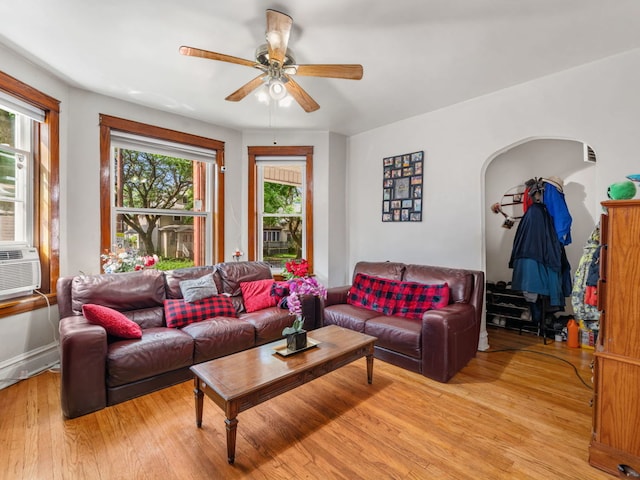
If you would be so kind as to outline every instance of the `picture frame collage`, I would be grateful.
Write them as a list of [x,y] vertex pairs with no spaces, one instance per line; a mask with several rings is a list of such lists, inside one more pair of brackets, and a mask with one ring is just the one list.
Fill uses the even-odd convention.
[[382,222],[422,222],[422,207],[424,152],[419,151],[411,153],[383,158],[383,187]]

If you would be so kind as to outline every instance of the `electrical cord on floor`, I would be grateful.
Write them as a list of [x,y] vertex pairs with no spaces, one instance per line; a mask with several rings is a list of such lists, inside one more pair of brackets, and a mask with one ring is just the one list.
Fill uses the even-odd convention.
[[502,349],[481,351],[479,352],[483,353],[488,353],[509,352],[507,351],[516,352],[524,352],[537,354],[547,356],[561,361],[570,365],[573,369],[575,374],[583,385],[590,390],[593,390],[593,387],[588,384],[581,376],[576,366],[572,363],[567,360],[556,355],[551,354],[544,352],[535,351],[522,348],[506,348]]
[[[30,374],[25,370],[25,375],[18,377],[5,377],[0,380],[0,384],[5,383],[13,383],[28,379],[38,375],[46,371],[54,373],[60,373],[59,362],[58,362],[40,369],[35,372]],[[58,348],[60,343],[55,325],[51,317],[51,305],[47,295],[36,289],[32,291],[41,296],[47,304],[47,320],[52,330],[53,341]]]
[[59,344],[59,341],[56,329],[54,324],[51,318],[51,305],[49,300],[47,296],[43,293],[36,289],[34,292],[42,297],[45,301],[47,305],[47,319],[52,329],[54,343]]
[[57,363],[50,367],[45,367],[39,370],[34,373],[21,377],[5,377],[0,379],[0,383],[15,383],[30,379],[40,375],[46,372],[55,373],[59,373],[59,368],[56,369],[55,365],[57,365]]

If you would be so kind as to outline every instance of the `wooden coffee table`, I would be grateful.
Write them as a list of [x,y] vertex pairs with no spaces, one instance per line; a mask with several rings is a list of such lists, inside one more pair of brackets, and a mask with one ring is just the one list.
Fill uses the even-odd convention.
[[374,343],[378,338],[332,325],[308,332],[308,338],[320,343],[312,348],[285,357],[274,350],[287,342],[282,340],[196,365],[190,368],[194,374],[195,390],[196,423],[198,428],[202,427],[203,399],[205,394],[225,412],[228,463],[233,464],[235,456],[236,433],[238,421],[236,417],[239,413],[321,376],[365,356],[367,363],[367,383],[372,384]]

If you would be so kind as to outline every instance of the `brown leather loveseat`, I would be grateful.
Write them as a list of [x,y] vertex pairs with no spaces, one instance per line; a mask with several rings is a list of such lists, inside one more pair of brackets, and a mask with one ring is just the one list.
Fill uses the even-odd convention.
[[480,271],[389,262],[358,262],[354,269],[352,282],[358,273],[374,277],[396,281],[435,285],[449,284],[449,302],[443,308],[427,310],[420,318],[407,318],[394,314],[390,315],[348,303],[347,299],[351,285],[329,288],[324,309],[324,325],[333,324],[378,337],[375,347],[375,357],[441,382],[447,382],[475,356],[478,345],[484,298],[484,273]]
[[[57,286],[57,301],[60,314],[61,374],[61,407],[65,417],[74,418],[192,378],[189,366],[282,338],[282,329],[293,322],[288,310],[276,306],[246,313],[240,283],[273,279],[269,266],[261,262],[227,262],[212,266],[194,267],[169,271],[146,270],[126,273],[61,277]],[[182,298],[180,282],[204,277],[211,274],[219,293],[230,296],[238,318],[218,316],[177,328],[168,328],[165,317],[164,300]],[[100,305],[119,311],[142,328],[142,339],[124,339],[109,335],[102,326],[90,323],[83,315],[82,306],[87,304]],[[306,330],[318,328],[320,321],[320,302],[314,297],[302,297]]]

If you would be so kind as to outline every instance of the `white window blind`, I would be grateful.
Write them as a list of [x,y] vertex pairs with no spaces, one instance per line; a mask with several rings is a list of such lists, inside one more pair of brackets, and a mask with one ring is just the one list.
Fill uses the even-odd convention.
[[266,162],[264,161],[273,162],[286,162],[284,161],[293,162],[301,162],[299,161],[306,162],[306,156],[256,156],[255,159],[256,162]]
[[181,157],[189,160],[215,163],[216,159],[216,151],[186,144],[151,138],[138,136],[133,134],[111,130],[111,146],[131,150],[139,151],[172,157]]
[[0,103],[6,110],[26,116],[33,120],[43,123],[45,119],[45,112],[37,107],[23,101],[18,98],[0,91]]

